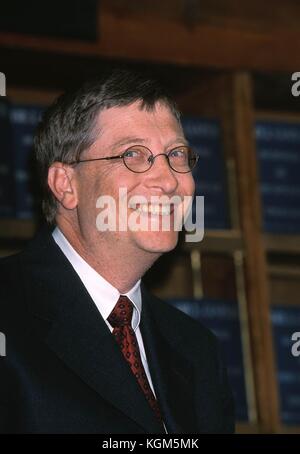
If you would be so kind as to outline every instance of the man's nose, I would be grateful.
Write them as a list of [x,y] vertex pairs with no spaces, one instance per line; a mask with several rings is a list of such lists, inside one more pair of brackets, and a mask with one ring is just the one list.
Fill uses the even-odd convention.
[[153,162],[152,166],[147,173],[147,181],[146,183],[148,186],[160,188],[163,192],[171,194],[177,189],[178,183],[176,172],[172,170],[169,165],[168,156],[163,153],[153,156]]

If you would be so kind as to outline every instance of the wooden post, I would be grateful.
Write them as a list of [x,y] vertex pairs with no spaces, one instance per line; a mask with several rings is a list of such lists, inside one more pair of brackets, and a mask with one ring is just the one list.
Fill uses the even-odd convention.
[[276,432],[278,428],[278,395],[272,338],[272,330],[270,318],[270,304],[268,275],[261,220],[261,207],[257,169],[254,129],[254,112],[251,75],[245,73],[237,73],[227,78],[227,89],[223,91],[221,103],[223,112],[222,117],[231,124],[230,138],[232,149],[236,163],[239,210],[245,248],[245,269],[252,351],[259,423],[262,432]]

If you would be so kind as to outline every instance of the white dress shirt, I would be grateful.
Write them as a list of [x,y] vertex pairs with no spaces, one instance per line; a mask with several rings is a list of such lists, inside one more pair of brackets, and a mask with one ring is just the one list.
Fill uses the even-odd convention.
[[[69,261],[78,275],[95,304],[110,330],[112,332],[113,328],[107,320],[118,300],[120,295],[119,291],[91,267],[74,249],[58,227],[56,227],[52,234],[55,241]],[[135,332],[140,351],[142,363],[150,385],[155,396],[155,394],[149,370],[143,342],[139,326],[141,318],[142,302],[140,284],[140,279],[125,295],[132,301],[133,305],[132,327]]]

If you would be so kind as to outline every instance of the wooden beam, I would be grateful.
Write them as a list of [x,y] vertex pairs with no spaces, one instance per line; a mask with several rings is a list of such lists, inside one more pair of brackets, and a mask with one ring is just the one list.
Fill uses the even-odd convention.
[[279,424],[278,400],[275,365],[273,354],[272,335],[270,317],[270,298],[266,258],[261,230],[261,210],[256,161],[255,144],[253,129],[254,123],[254,115],[251,79],[247,73],[238,73],[228,79],[228,87],[223,96],[227,98],[228,111],[223,114],[231,115],[233,128],[232,133],[232,145],[236,157],[240,212],[242,228],[244,237],[245,251],[246,281],[253,357],[259,421],[262,432],[277,432]]
[[46,37],[23,35],[15,33],[0,33],[0,47],[11,48],[19,48],[66,54],[92,56],[150,62],[159,62],[203,67],[241,69],[296,71],[300,66],[300,29],[295,27],[289,28],[284,22],[282,27],[278,21],[272,26],[270,20],[265,30],[262,25],[255,27],[245,19],[232,22],[228,25],[228,20],[213,20],[215,15],[205,16],[194,23],[189,22],[185,16],[168,15],[143,14],[142,9],[138,15],[126,10],[122,14],[113,7],[115,2],[104,1],[99,13],[99,37],[97,42],[89,43],[76,40],[56,39]]

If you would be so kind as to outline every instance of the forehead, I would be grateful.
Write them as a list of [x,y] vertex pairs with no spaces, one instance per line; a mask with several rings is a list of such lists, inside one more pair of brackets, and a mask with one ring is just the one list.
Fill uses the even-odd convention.
[[100,112],[97,120],[100,136],[101,138],[106,139],[110,137],[117,139],[130,134],[145,135],[145,136],[153,134],[164,135],[183,135],[181,127],[178,121],[168,106],[162,103],[156,103],[153,109],[149,110],[141,107],[141,102],[139,101],[126,106],[118,107],[113,107]]

